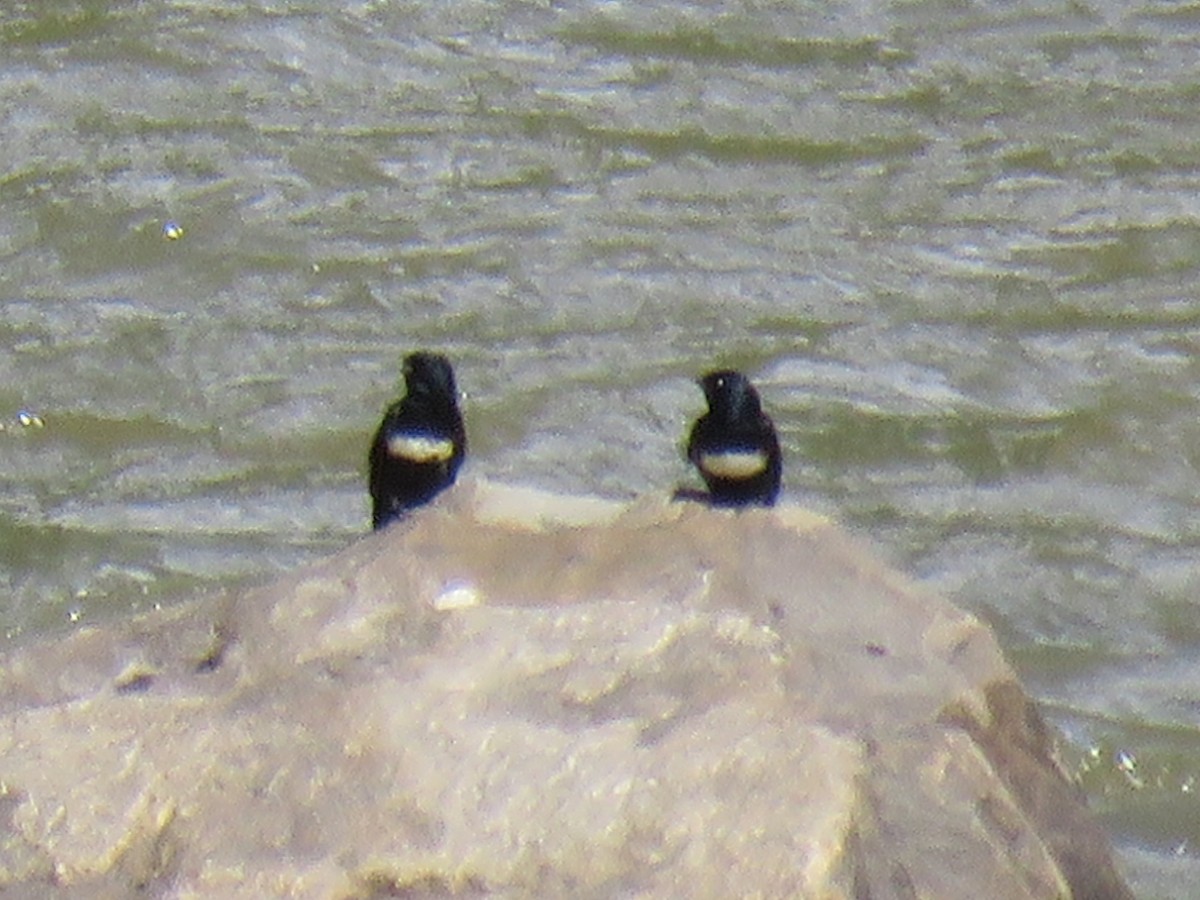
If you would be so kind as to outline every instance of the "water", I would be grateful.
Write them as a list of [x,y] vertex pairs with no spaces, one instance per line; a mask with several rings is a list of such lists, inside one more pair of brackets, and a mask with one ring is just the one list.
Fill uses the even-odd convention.
[[703,403],[694,376],[727,364],[753,373],[783,436],[788,497],[837,516],[889,558],[993,623],[1023,677],[1070,739],[1069,757],[1118,841],[1129,877],[1142,897],[1186,897],[1200,878],[1200,445],[1195,278],[1200,262],[1200,5],[1162,2],[483,3],[109,2],[82,1],[0,7],[0,641],[15,642],[265,577],[339,548],[366,529],[365,456],[369,437],[397,382],[399,356],[418,346],[449,353],[465,393],[475,473],[545,487],[625,498],[689,481],[679,442]]

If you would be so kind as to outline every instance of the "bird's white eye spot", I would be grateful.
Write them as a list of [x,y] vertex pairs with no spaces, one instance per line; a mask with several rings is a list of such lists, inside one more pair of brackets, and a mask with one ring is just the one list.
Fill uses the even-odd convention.
[[704,453],[699,456],[699,467],[706,473],[717,478],[736,479],[748,479],[761,473],[767,468],[768,462],[767,454],[757,451],[730,451],[732,452]]
[[454,452],[454,445],[451,440],[419,435],[400,434],[389,437],[386,447],[388,455],[394,458],[406,460],[410,462],[423,464],[443,462],[450,459]]

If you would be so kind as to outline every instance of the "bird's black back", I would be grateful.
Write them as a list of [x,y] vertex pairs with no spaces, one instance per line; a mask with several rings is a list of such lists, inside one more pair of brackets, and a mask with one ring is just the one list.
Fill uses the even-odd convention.
[[780,491],[782,468],[781,450],[772,421],[763,411],[757,391],[745,376],[731,369],[708,373],[699,381],[709,405],[709,411],[697,420],[690,433],[687,451],[689,460],[698,468],[708,487],[710,502],[716,506],[774,505]]
[[444,355],[416,351],[405,358],[403,368],[406,386],[406,395],[388,407],[373,440],[369,454],[369,488],[373,503],[372,524],[376,531],[413,508],[424,504],[453,483],[465,456],[467,443],[463,420],[457,404],[457,394],[453,370]]

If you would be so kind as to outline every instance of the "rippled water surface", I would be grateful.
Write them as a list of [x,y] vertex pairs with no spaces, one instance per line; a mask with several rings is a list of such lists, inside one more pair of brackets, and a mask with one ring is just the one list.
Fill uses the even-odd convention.
[[1074,765],[1117,838],[1130,879],[1143,897],[1189,897],[1200,880],[1200,311],[1194,285],[1200,258],[1200,5],[1174,2],[455,2],[77,2],[0,5],[0,640],[11,642],[267,576],[342,546],[367,528],[364,453],[405,351],[422,345],[452,355],[466,399],[475,473],[547,487],[627,498],[690,480],[679,442],[703,402],[692,378],[717,364],[754,374],[784,439],[788,498],[833,514],[902,566],[993,623],[1026,681],[1070,738]]

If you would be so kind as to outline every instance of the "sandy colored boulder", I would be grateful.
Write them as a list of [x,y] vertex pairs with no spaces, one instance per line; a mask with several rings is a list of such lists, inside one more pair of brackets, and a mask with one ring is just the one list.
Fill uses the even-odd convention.
[[5,897],[152,897],[175,898],[563,897],[1050,898],[1127,898],[1105,837],[1055,763],[1052,738],[984,625],[879,563],[830,522],[792,507],[734,512],[651,499],[628,506],[467,481],[413,517],[273,584],[10,652],[0,673],[0,891]]

